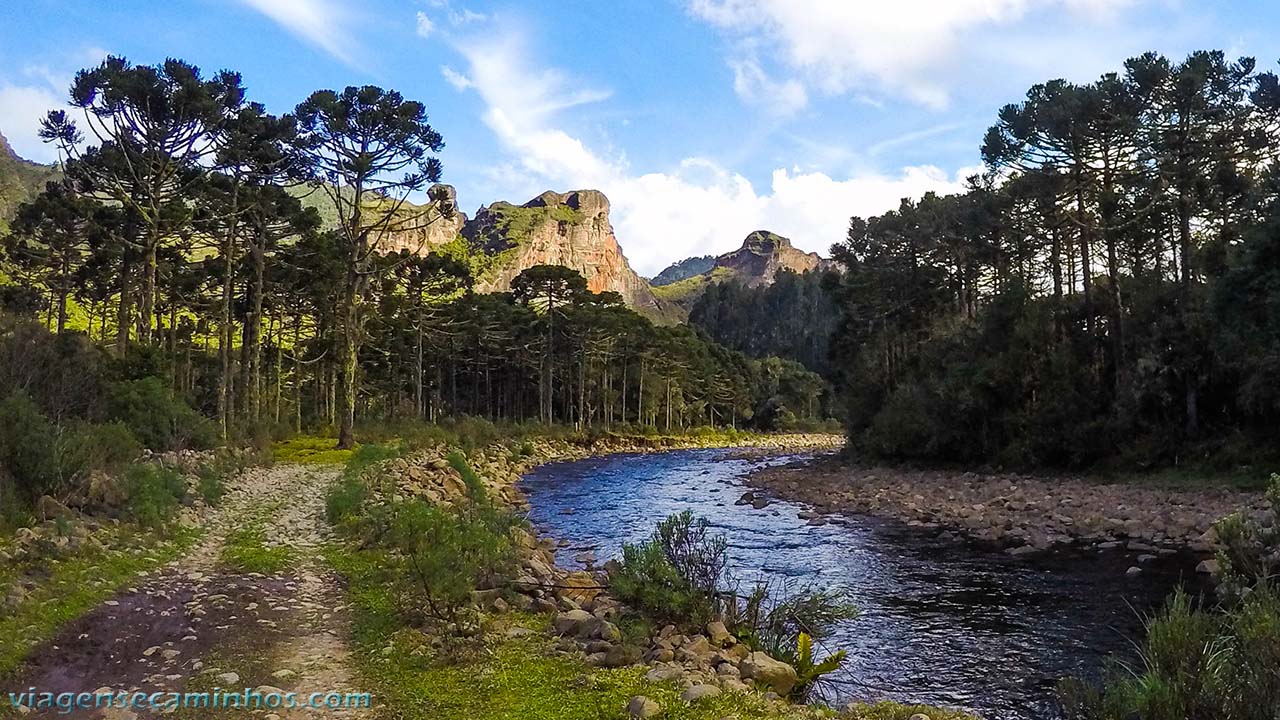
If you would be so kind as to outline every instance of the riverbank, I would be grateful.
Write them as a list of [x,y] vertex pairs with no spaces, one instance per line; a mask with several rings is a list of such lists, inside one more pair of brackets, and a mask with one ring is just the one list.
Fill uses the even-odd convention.
[[[846,464],[835,457],[762,469],[752,474],[746,482],[753,490],[738,501],[762,510],[773,497],[804,504],[812,508],[801,516],[817,524],[850,512],[890,518],[941,536],[961,538],[1002,547],[1015,556],[1067,547],[1106,549],[1123,548],[1142,553],[1189,551],[1208,556],[1214,549],[1213,524],[1221,517],[1244,508],[1252,515],[1264,518],[1270,506],[1263,494],[1218,487],[1195,489],[1092,481],[1085,478],[906,469]],[[1212,570],[1211,561],[1202,568]]]
[[[888,703],[850,706],[842,714],[821,706],[793,705],[782,698],[796,681],[795,669],[751,649],[716,622],[698,629],[660,626],[630,612],[608,594],[609,575],[606,569],[567,570],[556,563],[557,541],[522,529],[514,533],[519,558],[514,571],[477,589],[472,602],[484,615],[485,632],[465,631],[465,651],[458,655],[458,630],[427,626],[409,627],[395,609],[394,585],[376,551],[346,543],[331,553],[332,564],[348,579],[356,629],[357,661],[365,684],[406,718],[515,717],[568,720],[601,716],[713,720],[730,715],[743,719],[845,717],[860,720],[904,720],[923,713],[934,720],[965,717],[953,712]],[[403,500],[420,499],[435,507],[465,507],[478,483],[483,494],[515,509],[529,506],[516,482],[532,468],[553,461],[684,448],[726,447],[727,443],[694,437],[659,439],[614,436],[584,440],[531,438],[474,449],[462,461],[456,450],[444,445],[416,450],[363,470],[372,518]],[[774,452],[828,449],[839,446],[839,436],[743,436],[739,447],[765,447]]]

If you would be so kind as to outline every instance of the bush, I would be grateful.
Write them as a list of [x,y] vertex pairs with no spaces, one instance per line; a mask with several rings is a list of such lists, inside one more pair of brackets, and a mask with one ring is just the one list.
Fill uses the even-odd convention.
[[[1149,621],[1138,668],[1118,667],[1100,688],[1072,679],[1063,682],[1058,694],[1068,720],[1186,720],[1190,719],[1275,720],[1280,701],[1280,591],[1274,574],[1280,563],[1280,537],[1274,528],[1263,528],[1241,514],[1226,517],[1217,525],[1224,575],[1217,611],[1196,607],[1185,593],[1178,592],[1163,611]],[[1280,478],[1269,493],[1274,505],[1280,498]]]
[[416,607],[418,599],[433,619],[457,624],[472,601],[472,591],[507,572],[515,561],[515,552],[509,534],[496,517],[486,517],[484,513],[454,512],[419,501],[398,504],[392,511],[388,540],[403,562],[402,576],[406,582],[405,596],[411,600],[410,605]]
[[121,472],[126,466],[138,458],[142,450],[140,443],[130,429],[120,423],[109,423],[100,425],[86,424],[74,426],[66,434],[66,456],[70,465],[82,472],[99,471],[114,474]]
[[107,387],[107,405],[109,417],[129,427],[144,446],[153,450],[202,449],[213,447],[217,441],[217,431],[213,423],[175,396],[167,384],[155,376],[113,383]]
[[42,414],[34,402],[23,393],[15,393],[0,403],[0,462],[12,477],[17,494],[29,502],[44,494],[56,492],[67,479],[67,469],[63,467],[63,459],[59,450],[60,431]]
[[716,615],[718,593],[726,580],[727,558],[727,542],[723,537],[709,535],[710,525],[705,519],[695,519],[690,511],[666,518],[659,523],[650,539],[638,545],[624,544],[621,568],[610,578],[612,592],[619,600],[656,619],[693,627],[704,625]]
[[153,463],[145,463],[131,466],[124,476],[124,485],[127,496],[127,508],[130,515],[136,522],[148,527],[161,527],[169,521],[178,507],[185,498],[186,493],[184,481],[176,470]]

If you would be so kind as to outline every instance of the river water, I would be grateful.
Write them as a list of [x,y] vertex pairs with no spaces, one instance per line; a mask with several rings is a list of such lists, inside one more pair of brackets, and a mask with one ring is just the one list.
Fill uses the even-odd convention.
[[802,506],[778,501],[761,511],[733,504],[745,489],[740,481],[752,469],[797,459],[796,455],[747,459],[719,450],[691,450],[641,455],[620,455],[540,466],[521,482],[532,505],[531,519],[539,530],[568,543],[557,559],[572,568],[576,554],[591,549],[600,563],[619,554],[622,543],[643,540],[661,518],[687,509],[708,520],[728,540],[733,574],[745,587],[764,577],[845,589],[860,609],[859,617],[842,625],[824,645],[849,650],[849,659],[834,677],[829,702],[890,699],[965,709],[992,720],[1041,720],[1058,717],[1052,698],[1056,680],[1067,675],[1098,677],[1109,657],[1134,658],[1134,641],[1141,637],[1141,614],[1155,610],[1184,577],[1195,582],[1191,560],[1171,555],[1149,563],[1141,575],[1127,578],[1124,570],[1136,564],[1135,553],[1084,551],[1030,559],[937,539],[929,533],[893,522],[854,514],[839,522],[815,527],[796,517]]

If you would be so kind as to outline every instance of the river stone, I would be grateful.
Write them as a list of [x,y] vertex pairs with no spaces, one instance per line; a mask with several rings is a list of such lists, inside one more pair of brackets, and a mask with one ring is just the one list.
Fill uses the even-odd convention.
[[641,659],[641,653],[639,649],[633,646],[623,645],[616,645],[610,647],[605,653],[601,666],[609,668],[619,668],[639,663]]
[[689,687],[680,696],[682,701],[692,704],[707,698],[715,697],[721,695],[721,689],[713,685],[700,684]]
[[931,720],[930,716],[926,715],[922,713],[917,713],[910,716],[909,720]]
[[1200,562],[1196,568],[1197,573],[1215,575],[1220,574],[1220,563],[1215,559],[1207,559]]
[[662,709],[661,705],[649,698],[644,696],[635,696],[629,702],[627,706],[627,713],[631,718],[642,719],[654,717],[661,713]]
[[766,508],[769,504],[769,500],[766,498],[756,497],[751,502],[751,506],[757,510]]
[[743,678],[754,680],[757,684],[764,685],[780,695],[787,695],[794,687],[798,681],[798,676],[794,667],[774,659],[765,653],[756,651],[750,654],[740,665],[740,670]]
[[706,634],[712,644],[718,647],[722,647],[730,641],[732,637],[723,623],[719,621],[712,621],[706,625]]
[[598,622],[596,618],[585,610],[578,609],[560,613],[552,623],[558,635],[580,635],[585,624]]
[[682,681],[685,677],[685,673],[683,669],[677,666],[671,665],[659,665],[648,671],[645,676],[646,681],[652,683],[658,683]]

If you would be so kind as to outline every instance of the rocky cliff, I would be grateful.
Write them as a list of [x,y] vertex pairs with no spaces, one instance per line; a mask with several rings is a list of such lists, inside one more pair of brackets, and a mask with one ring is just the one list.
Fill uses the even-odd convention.
[[789,239],[765,230],[758,230],[749,234],[744,240],[742,247],[735,251],[718,257],[711,272],[718,268],[728,269],[739,280],[750,286],[766,285],[772,283],[778,273],[784,269],[799,273],[818,269],[824,261],[815,253],[806,253],[792,246]]
[[633,271],[622,251],[609,220],[610,202],[600,191],[578,190],[565,193],[545,192],[519,207],[501,201],[481,208],[473,219],[465,223],[460,232],[474,249],[482,250],[495,260],[480,278],[478,289],[489,292],[508,290],[513,279],[526,268],[542,264],[561,265],[578,271],[585,277],[589,289],[595,292],[611,291],[620,294],[629,306],[659,318],[665,309],[646,281]]

